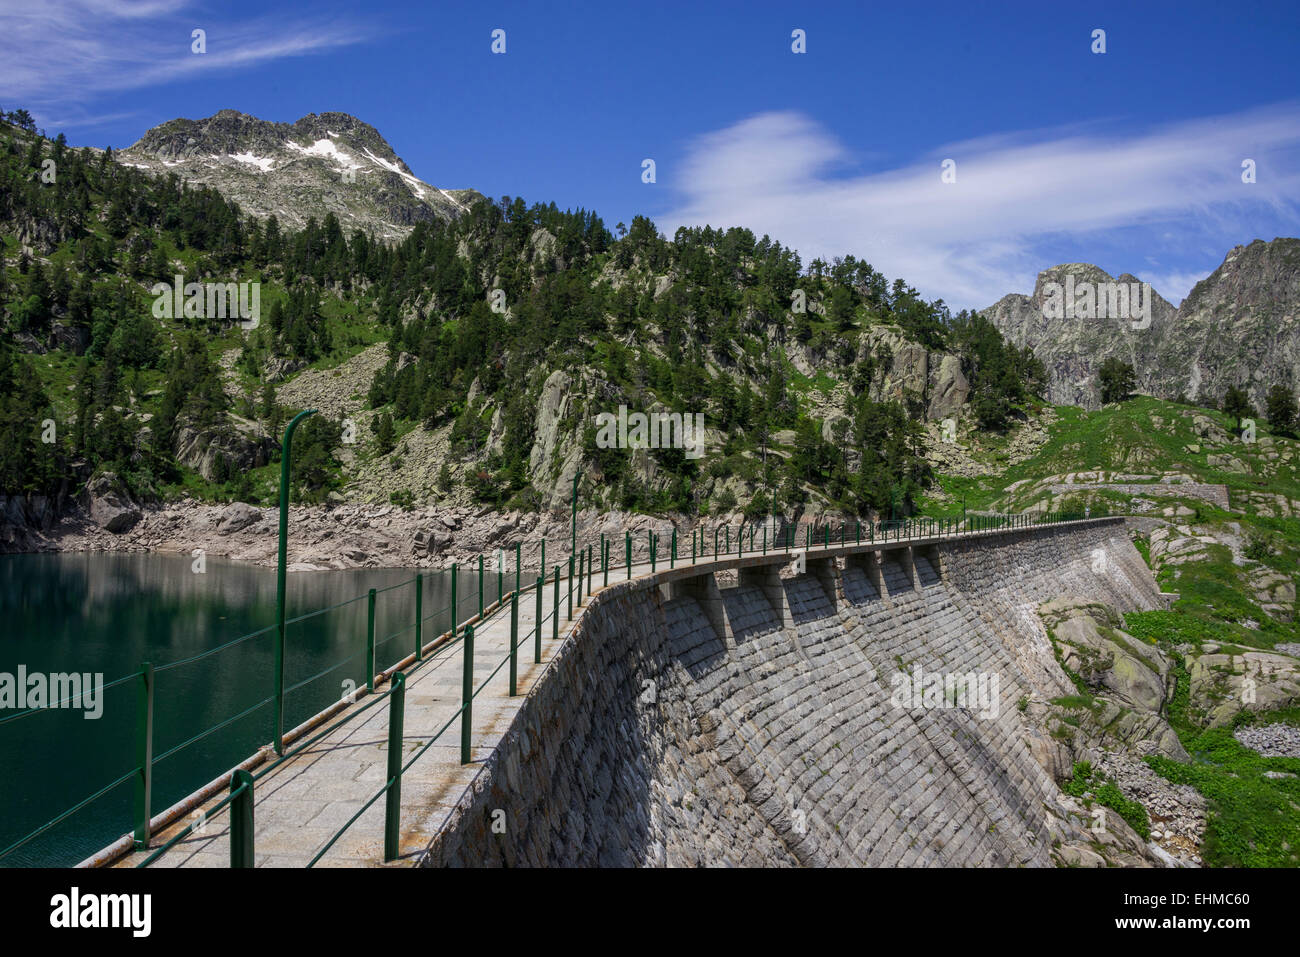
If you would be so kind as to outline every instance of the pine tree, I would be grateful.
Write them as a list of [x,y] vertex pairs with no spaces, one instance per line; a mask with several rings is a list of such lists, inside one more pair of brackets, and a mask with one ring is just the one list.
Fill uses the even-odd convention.
[[1294,436],[1296,432],[1298,411],[1295,397],[1291,390],[1282,385],[1275,385],[1269,391],[1266,398],[1266,417],[1274,432],[1285,435]]

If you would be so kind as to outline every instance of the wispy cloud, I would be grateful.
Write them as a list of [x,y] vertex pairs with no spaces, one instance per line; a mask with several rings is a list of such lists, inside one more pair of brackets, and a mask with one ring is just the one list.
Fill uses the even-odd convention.
[[[8,3],[0,13],[0,97],[9,106],[27,106],[47,123],[49,115],[80,112],[97,96],[164,84],[211,73],[251,67],[283,58],[322,52],[368,39],[368,31],[359,24],[333,17],[278,15],[231,23],[224,22],[219,13],[185,0],[146,0],[136,3],[119,0],[43,0],[29,3]],[[193,29],[206,31],[206,52],[198,54],[191,51]]]
[[[1030,291],[1037,271],[1062,260],[1042,258],[1062,248],[1092,253],[1096,263],[1126,249],[1132,260],[1113,264],[1113,271],[1132,271],[1159,259],[1159,277],[1180,288],[1155,288],[1175,302],[1186,294],[1198,272],[1177,259],[1194,236],[1197,247],[1228,248],[1268,226],[1293,232],[1300,190],[1300,103],[1285,103],[1231,115],[1176,123],[1128,134],[1108,132],[1096,125],[1054,128],[952,143],[899,169],[846,174],[855,157],[835,136],[803,113],[762,113],[692,142],[676,182],[680,201],[660,222],[670,234],[679,225],[743,225],[799,249],[805,260],[851,253],[869,261],[889,277],[900,276],[930,297],[942,298],[954,307],[983,307],[1010,291]],[[1257,183],[1243,184],[1240,165],[1247,157],[1257,162]],[[956,162],[956,182],[941,182],[941,161]],[[671,179],[660,166],[660,183]]]

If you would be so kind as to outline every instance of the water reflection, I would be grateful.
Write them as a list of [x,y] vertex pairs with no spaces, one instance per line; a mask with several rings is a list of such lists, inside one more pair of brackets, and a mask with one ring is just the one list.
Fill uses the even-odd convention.
[[[191,662],[187,660],[275,623],[275,570],[208,558],[202,575],[185,556],[113,554],[0,555],[0,671],[103,673],[105,683],[137,671],[146,660],[156,668],[154,813],[165,808],[241,760],[272,737],[272,712],[264,700],[273,694],[274,629]],[[370,569],[295,573],[287,579],[287,612],[289,619],[361,596],[325,613],[291,624],[286,630],[285,684],[286,693],[286,729],[295,725],[342,696],[345,682],[364,683],[368,588],[382,589],[376,600],[376,662],[383,669],[414,649],[415,569]],[[105,691],[103,718],[90,721],[74,710],[47,711],[0,724],[0,850],[130,770],[135,762],[136,680]],[[129,830],[132,794],[129,782],[0,861],[0,866],[73,864]],[[450,573],[425,570],[423,598],[425,639],[450,627]],[[462,571],[458,588],[461,620],[477,610],[477,575]],[[196,735],[248,708],[251,714],[169,755]],[[0,721],[14,712],[0,710]]]

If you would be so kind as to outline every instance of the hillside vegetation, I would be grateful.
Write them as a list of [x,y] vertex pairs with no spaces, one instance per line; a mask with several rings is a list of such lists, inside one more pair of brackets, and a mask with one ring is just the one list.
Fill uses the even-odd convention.
[[[343,230],[332,213],[296,232],[248,215],[215,191],[117,164],[111,156],[45,139],[20,122],[0,134],[0,221],[5,225],[0,300],[4,305],[6,422],[0,484],[8,492],[73,493],[96,473],[111,472],[130,495],[266,501],[275,491],[276,435],[290,413],[332,400],[300,433],[299,494],[308,500],[386,492],[403,504],[456,500],[524,508],[557,504],[581,470],[588,501],[631,510],[728,513],[740,505],[752,514],[828,507],[859,514],[894,506],[907,510],[932,479],[921,439],[924,419],[963,415],[985,429],[1006,429],[1041,384],[1041,369],[1028,353],[1011,349],[983,318],[949,311],[852,257],[803,265],[794,252],[744,229],[682,229],[668,241],[642,216],[611,234],[597,214],[510,199],[480,202],[450,222],[421,222],[396,246]],[[700,459],[675,448],[601,449],[594,440],[596,415],[620,408],[704,415],[707,443]],[[259,283],[261,315],[253,330],[227,316],[161,314],[151,288],[178,275],[184,283]],[[56,442],[42,441],[38,425],[48,417],[58,425]],[[423,467],[418,480],[402,466],[414,448]],[[327,395],[333,378],[352,383],[346,395]],[[378,343],[387,343],[385,361],[374,363]]]

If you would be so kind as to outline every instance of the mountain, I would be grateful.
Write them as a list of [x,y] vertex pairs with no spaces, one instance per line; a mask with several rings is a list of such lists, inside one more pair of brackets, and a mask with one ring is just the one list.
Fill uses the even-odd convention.
[[1292,389],[1300,387],[1300,238],[1277,238],[1270,242],[1256,240],[1248,245],[1235,247],[1211,275],[1195,285],[1178,310],[1175,324],[1160,341],[1160,365],[1165,371],[1162,386],[1168,395],[1183,391],[1193,398],[1199,385],[1200,396],[1221,400],[1228,385],[1245,386],[1256,409],[1262,409],[1268,388],[1279,383]]
[[1092,264],[1057,265],[1040,273],[1032,295],[1009,294],[982,312],[1012,344],[1031,348],[1048,369],[1048,397],[1053,402],[1095,408],[1099,400],[1094,376],[1106,358],[1116,357],[1134,366],[1137,391],[1168,399],[1181,397],[1206,402],[1219,401],[1230,384],[1246,388],[1255,406],[1261,409],[1270,386],[1300,387],[1300,239],[1278,238],[1233,248],[1216,271],[1196,285],[1177,310],[1152,289],[1148,318],[1094,318],[1062,314],[1049,294],[1051,282],[1079,289],[1113,283],[1136,283],[1140,280],[1127,273],[1116,279]]
[[312,113],[291,124],[271,122],[228,109],[202,120],[175,119],[153,128],[117,157],[119,162],[157,174],[173,173],[188,182],[211,186],[252,214],[264,218],[274,215],[284,227],[303,228],[309,215],[320,219],[332,211],[346,230],[360,229],[387,241],[405,237],[416,223],[451,218],[464,212],[480,195],[471,189],[445,190],[419,180],[375,128],[344,112]]
[[1113,277],[1095,265],[1078,263],[1054,266],[1039,273],[1032,295],[1011,293],[981,312],[1009,341],[1020,348],[1029,347],[1044,364],[1048,377],[1048,399],[1054,403],[1095,407],[1100,404],[1095,379],[1097,370],[1107,358],[1116,357],[1133,365],[1138,391],[1155,392],[1162,377],[1152,358],[1158,354],[1158,344],[1177,310],[1153,289],[1150,298],[1150,321],[1146,328],[1133,328],[1146,324],[1145,318],[1086,318],[1049,309],[1049,288],[1054,282],[1062,290],[1118,284],[1129,285],[1140,281],[1130,274]]
[[[296,409],[319,409],[295,439],[297,500],[456,504],[524,510],[563,506],[581,475],[585,502],[640,512],[864,513],[911,508],[934,479],[928,457],[941,429],[951,450],[970,425],[1004,430],[1033,406],[1043,377],[1031,355],[1010,348],[985,319],[949,311],[853,257],[803,265],[794,251],[746,229],[679,229],[671,241],[642,215],[616,238],[593,211],[479,198],[454,218],[427,214],[400,241],[372,241],[303,199],[301,230],[247,213],[236,195],[249,181],[271,185],[250,200],[283,202],[290,178],[321,190],[341,166],[372,163],[357,187],[381,180],[386,147],[373,130],[337,113],[305,120],[295,130],[227,112],[206,123],[169,125],[150,132],[122,158],[44,138],[28,125],[0,124],[0,290],[0,494],[132,496],[138,501],[181,496],[268,502],[278,492],[275,438]],[[206,302],[246,284],[262,304],[254,326]],[[179,275],[197,291],[180,311],[154,291]],[[632,426],[601,439],[602,417],[656,419],[653,436]],[[60,190],[51,190],[30,172],[56,159]],[[219,185],[180,182],[181,168],[204,171]],[[28,427],[47,418],[58,425],[53,444]]]

